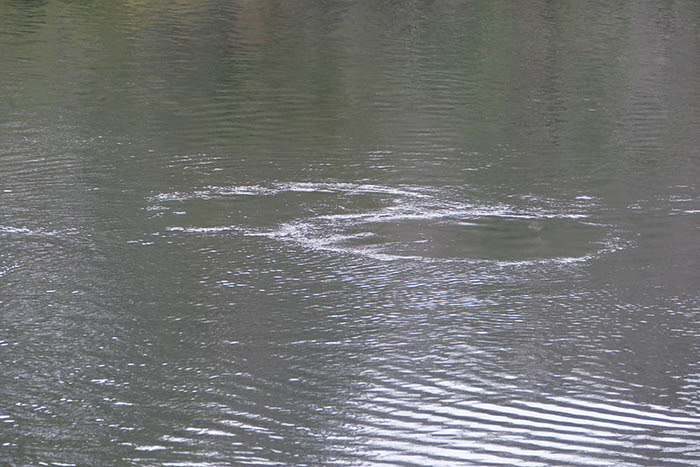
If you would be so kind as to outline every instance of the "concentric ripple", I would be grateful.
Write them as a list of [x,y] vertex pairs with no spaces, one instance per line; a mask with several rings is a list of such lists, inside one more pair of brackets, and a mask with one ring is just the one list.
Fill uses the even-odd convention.
[[[581,195],[569,200],[543,199],[528,195],[505,196],[499,204],[480,203],[467,188],[404,185],[390,186],[367,183],[312,183],[308,182],[229,187],[211,186],[189,192],[160,193],[150,197],[148,209],[156,218],[165,214],[174,215],[167,231],[200,234],[213,234],[232,231],[296,243],[310,249],[366,256],[382,260],[410,259],[431,262],[495,262],[501,265],[531,263],[568,263],[586,261],[604,253],[623,248],[623,242],[615,236],[610,226],[595,219],[590,213],[597,203],[593,197]],[[202,206],[201,202],[222,203],[227,218],[242,221],[224,225],[203,225],[200,221],[184,224]],[[249,219],[263,219],[272,226],[262,229]]]

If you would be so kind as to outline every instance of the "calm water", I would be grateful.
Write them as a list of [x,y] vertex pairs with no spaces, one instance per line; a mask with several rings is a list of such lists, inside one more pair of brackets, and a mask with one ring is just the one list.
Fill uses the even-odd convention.
[[0,463],[12,465],[450,465],[700,465],[700,35],[700,1],[573,1],[144,1],[0,0]]

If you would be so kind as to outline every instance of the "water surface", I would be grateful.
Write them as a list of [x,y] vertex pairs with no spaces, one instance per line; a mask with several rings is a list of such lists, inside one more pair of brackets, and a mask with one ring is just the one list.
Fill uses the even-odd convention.
[[700,463],[700,313],[698,264],[700,47],[698,2],[452,2],[258,1],[96,2],[0,0],[0,395],[0,462],[16,465],[437,465],[690,465]]

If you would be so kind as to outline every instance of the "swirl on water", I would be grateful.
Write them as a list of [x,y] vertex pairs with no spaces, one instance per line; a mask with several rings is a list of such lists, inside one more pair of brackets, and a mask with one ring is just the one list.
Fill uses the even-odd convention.
[[[156,218],[168,214],[179,217],[167,226],[167,231],[200,234],[214,234],[231,231],[297,244],[313,250],[364,256],[379,260],[411,260],[429,262],[495,263],[499,265],[566,264],[586,261],[624,246],[612,227],[595,219],[591,212],[597,206],[594,198],[583,195],[567,200],[544,199],[529,195],[504,196],[502,201],[490,204],[471,200],[476,196],[466,188],[405,185],[391,186],[368,183],[314,183],[308,182],[226,187],[212,186],[189,192],[160,193],[150,197],[148,209]],[[203,201],[223,203],[230,219],[242,220],[224,225],[204,225],[200,222],[184,223],[189,217],[194,218]],[[255,203],[245,203],[244,199],[256,199]],[[286,206],[282,214],[279,206]]]

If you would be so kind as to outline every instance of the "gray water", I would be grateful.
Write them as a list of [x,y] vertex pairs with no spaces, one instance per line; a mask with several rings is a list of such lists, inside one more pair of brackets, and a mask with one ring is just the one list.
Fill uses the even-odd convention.
[[0,463],[4,465],[409,465],[700,465],[700,186],[700,1],[590,1],[136,1],[0,0]]

